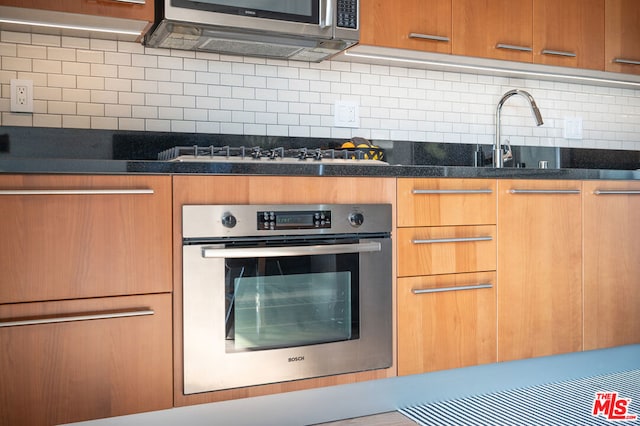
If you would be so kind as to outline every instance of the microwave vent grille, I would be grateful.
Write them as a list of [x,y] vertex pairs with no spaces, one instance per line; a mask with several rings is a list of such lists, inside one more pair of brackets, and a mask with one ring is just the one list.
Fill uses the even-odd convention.
[[264,43],[258,43],[254,41],[249,41],[209,38],[207,38],[205,42],[198,46],[198,50],[202,50],[223,53],[247,56],[265,56],[275,58],[289,58],[303,49],[296,46],[275,45]]

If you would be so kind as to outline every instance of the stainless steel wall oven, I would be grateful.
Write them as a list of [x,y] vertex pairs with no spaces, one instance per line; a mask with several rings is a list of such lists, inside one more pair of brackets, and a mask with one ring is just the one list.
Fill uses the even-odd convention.
[[183,313],[184,393],[188,394],[391,367],[392,361],[392,305],[391,204],[343,205],[183,205]]

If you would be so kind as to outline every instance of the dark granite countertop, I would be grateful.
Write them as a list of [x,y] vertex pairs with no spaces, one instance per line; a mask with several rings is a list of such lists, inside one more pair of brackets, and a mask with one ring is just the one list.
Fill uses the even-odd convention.
[[634,170],[583,169],[494,168],[490,167],[481,168],[460,166],[392,165],[361,166],[356,165],[302,164],[263,164],[192,162],[177,162],[126,160],[60,159],[36,159],[4,160],[0,159],[0,173],[8,173],[109,174],[139,173],[144,174],[199,174],[222,175],[237,174],[250,175],[305,176],[416,177],[486,178],[539,179],[597,180],[640,180],[640,171]]
[[[597,179],[640,180],[640,151],[606,150],[548,147],[513,147],[514,159],[511,163],[520,166],[497,169],[490,167],[472,167],[477,148],[489,153],[491,147],[472,144],[456,144],[397,141],[373,141],[384,149],[387,165],[374,165],[371,159],[367,165],[336,165],[308,160],[299,164],[280,164],[276,161],[222,162],[169,162],[156,160],[159,152],[175,146],[257,146],[268,148],[283,146],[288,148],[315,147],[330,148],[339,147],[343,140],[332,139],[171,133],[15,127],[0,127],[0,173],[118,174],[129,173],[156,174],[177,174],[315,176],[423,177],[553,179],[593,180]],[[549,169],[540,169],[530,166],[537,165],[538,160],[548,161]]]

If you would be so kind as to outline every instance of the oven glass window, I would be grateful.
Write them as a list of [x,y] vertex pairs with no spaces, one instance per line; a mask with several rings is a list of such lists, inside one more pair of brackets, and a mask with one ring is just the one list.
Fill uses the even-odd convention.
[[340,254],[249,259],[226,259],[226,268],[225,315],[227,351],[256,350],[300,346],[354,339],[359,338],[358,267],[358,254]]

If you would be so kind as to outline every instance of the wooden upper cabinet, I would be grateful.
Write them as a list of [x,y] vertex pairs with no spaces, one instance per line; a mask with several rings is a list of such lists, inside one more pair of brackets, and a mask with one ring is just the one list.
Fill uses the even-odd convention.
[[24,175],[2,175],[0,179],[0,234],[3,246],[0,250],[0,304],[9,303],[166,292],[172,290],[171,219],[171,176]]
[[47,0],[0,0],[0,6],[7,6],[63,12],[119,18],[142,20],[150,22],[154,22],[154,0],[135,1],[129,0],[59,0],[55,1]]
[[640,1],[636,0],[606,0],[605,19],[605,67],[606,71],[620,72],[625,73],[640,74]]
[[604,19],[605,9],[604,0],[534,0],[533,41],[534,49],[533,62],[541,64],[599,70],[604,70]]
[[451,0],[361,0],[361,30],[360,43],[362,44],[386,47],[428,51],[442,53],[451,53]]
[[452,53],[459,55],[481,57],[526,62],[531,62],[533,42],[532,18],[533,0],[453,0],[452,13],[453,19],[452,40]]

